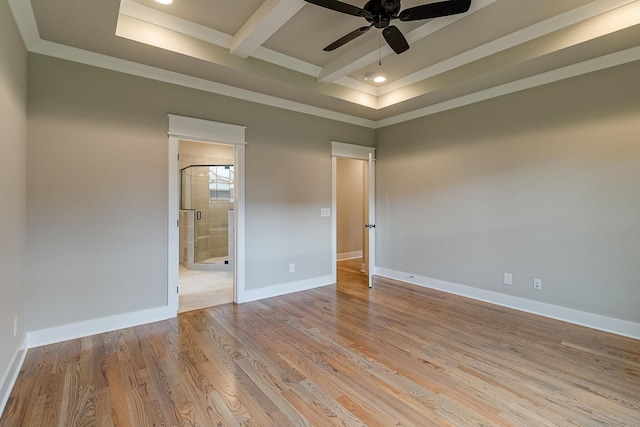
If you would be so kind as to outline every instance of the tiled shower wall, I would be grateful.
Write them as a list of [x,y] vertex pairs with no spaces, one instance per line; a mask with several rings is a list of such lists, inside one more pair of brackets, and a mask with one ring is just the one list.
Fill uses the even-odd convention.
[[208,208],[201,210],[201,219],[195,221],[198,228],[198,238],[195,243],[195,262],[202,262],[210,258],[226,257],[228,254],[228,219],[229,201],[215,201],[208,202]]
[[213,265],[205,262],[212,258],[223,260],[216,260],[216,264],[222,264],[224,259],[228,259],[229,249],[229,213],[230,205],[229,200],[220,200],[210,199],[209,190],[209,176],[207,167],[196,167],[184,172],[182,182],[182,198],[180,216],[180,263],[190,269],[204,269],[209,270]]

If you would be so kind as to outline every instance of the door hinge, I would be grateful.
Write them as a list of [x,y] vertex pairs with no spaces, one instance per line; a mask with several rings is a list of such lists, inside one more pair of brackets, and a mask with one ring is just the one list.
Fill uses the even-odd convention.
[[176,287],[176,292],[178,295],[179,291],[179,287]]
[[376,228],[376,225],[374,224],[365,224],[364,227],[369,229],[374,228]]
[[180,159],[180,155],[178,152],[177,157],[178,162]]
[[177,221],[177,227],[179,227],[179,218]]

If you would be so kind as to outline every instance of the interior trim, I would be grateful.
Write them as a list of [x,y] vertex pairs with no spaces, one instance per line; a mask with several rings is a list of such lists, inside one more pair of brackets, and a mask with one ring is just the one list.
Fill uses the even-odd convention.
[[47,41],[40,40],[31,47],[30,52],[44,55],[114,71],[189,88],[200,90],[206,92],[283,109],[370,128],[375,128],[375,121],[318,107],[312,106],[306,104],[231,86],[166,70],[100,54]]
[[235,196],[234,225],[235,235],[233,273],[234,271],[234,302],[238,303],[244,299],[245,289],[245,149],[246,142],[245,137],[246,126],[218,122],[176,115],[168,113],[169,123],[169,151],[168,158],[176,161],[169,161],[168,180],[168,243],[169,247],[167,260],[168,266],[168,308],[176,316],[179,304],[177,292],[173,291],[178,288],[179,280],[178,266],[179,262],[179,240],[178,217],[179,213],[178,164],[179,140],[183,139],[198,142],[207,142],[228,144],[234,147],[235,186],[236,192]]
[[324,286],[335,285],[331,275],[327,275],[308,279],[280,284],[253,290],[245,290],[241,300],[237,301],[237,303],[244,303],[288,294],[312,289]]
[[546,303],[468,286],[380,267],[376,267],[376,275],[389,278],[416,285],[466,297],[517,310],[563,321],[574,324],[635,339],[640,339],[640,324]]
[[[337,253],[337,158],[340,157],[361,160],[368,163],[370,158],[375,160],[376,147],[357,145],[335,141],[331,141],[332,198],[331,209],[333,213],[331,216],[331,254],[332,276],[332,282],[337,284],[337,263],[339,256]],[[368,274],[370,282],[372,274]],[[368,172],[375,174],[375,170]],[[366,179],[372,179],[369,175]],[[371,197],[371,190],[368,196]]]
[[[374,129],[380,128],[472,104],[500,96],[524,90],[635,61],[640,60],[640,48],[638,47],[596,58],[576,64],[456,98],[376,121],[259,93],[132,62],[47,41],[41,40],[39,34],[32,7],[29,1],[7,0],[21,35],[28,51],[110,70],[124,73],[257,103]],[[572,19],[581,19],[590,14],[599,7],[612,8],[632,3],[632,0],[608,0],[606,5],[597,5],[590,3],[575,16],[571,14]],[[555,21],[547,24],[559,25]]]
[[27,348],[32,348],[108,332],[155,322],[165,320],[176,316],[166,306],[148,309],[77,322],[45,329],[28,332],[27,337]]
[[19,346],[12,357],[7,370],[0,381],[0,415],[3,413],[9,398],[25,359],[27,353],[26,342],[26,335],[23,335]]
[[379,95],[383,95],[406,87],[410,85],[465,65],[480,59],[506,50],[587,20],[631,3],[636,0],[607,0],[609,1],[592,2],[527,27],[457,55],[426,68],[382,86],[379,89]]
[[537,87],[567,79],[640,60],[640,46],[586,61],[533,76],[453,99],[377,121],[376,128],[381,128],[465,106],[498,97]]
[[223,142],[229,144],[246,144],[245,137],[246,126],[223,123],[200,119],[181,116],[172,114],[168,114],[169,122],[169,130],[168,135],[181,139],[195,139],[213,142]]
[[374,147],[357,145],[353,144],[339,142],[335,141],[331,141],[331,155],[334,157],[344,157],[348,158],[364,160],[369,160],[369,153],[375,158],[376,147]]

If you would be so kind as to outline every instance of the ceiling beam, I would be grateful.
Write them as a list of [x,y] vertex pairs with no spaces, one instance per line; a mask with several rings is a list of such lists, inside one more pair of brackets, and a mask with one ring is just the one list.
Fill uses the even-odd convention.
[[[420,70],[379,88],[378,95],[382,96],[421,81],[506,50],[544,36],[605,14],[609,14],[610,18],[597,25],[593,25],[593,30],[588,33],[576,35],[571,44],[578,44],[631,26],[640,24],[640,14],[635,11],[640,11],[640,4],[635,0],[602,0],[586,4],[514,32]],[[579,36],[585,38],[578,41]],[[562,49],[569,46],[562,45]],[[563,40],[566,44],[569,40]]]
[[231,42],[230,53],[241,58],[246,58],[250,56],[283,25],[291,18],[306,4],[304,0],[266,0],[247,21],[233,37]]

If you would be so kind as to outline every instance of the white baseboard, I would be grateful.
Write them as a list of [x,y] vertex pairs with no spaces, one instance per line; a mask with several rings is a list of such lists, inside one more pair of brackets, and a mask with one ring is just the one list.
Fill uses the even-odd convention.
[[[155,308],[83,321],[60,326],[29,332],[26,341],[27,347],[32,348],[93,335],[168,319],[177,316],[167,307]],[[248,302],[334,284],[331,274],[310,279],[282,284],[254,290],[243,291],[238,299],[238,303]]]
[[287,294],[335,284],[335,283],[331,275],[328,275],[315,278],[299,281],[270,286],[269,287],[253,290],[245,290],[241,296],[240,294],[237,303],[244,303],[272,297],[279,296]]
[[100,318],[29,332],[27,335],[27,344],[28,348],[32,348],[50,344],[84,337],[130,327],[165,320],[176,316],[176,313],[171,313],[168,307],[167,306],[126,313]]
[[9,397],[23,364],[27,351],[26,341],[27,343],[26,335],[24,335],[19,346],[14,353],[7,370],[0,381],[0,415],[2,414],[8,401]]
[[579,325],[636,339],[640,339],[640,324],[581,311],[504,294],[472,287],[383,268],[376,267],[375,274],[381,276],[466,297],[518,310]]
[[349,259],[360,258],[363,256],[363,251],[353,251],[355,252],[350,252],[337,254],[337,261],[345,260]]

